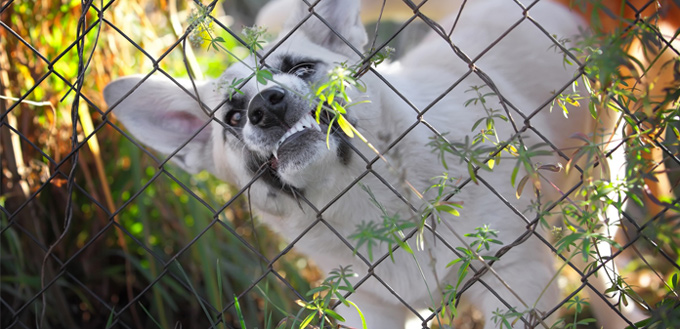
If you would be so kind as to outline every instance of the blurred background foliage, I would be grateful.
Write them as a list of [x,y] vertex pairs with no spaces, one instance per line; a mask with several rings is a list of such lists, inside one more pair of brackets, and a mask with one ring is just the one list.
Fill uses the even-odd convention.
[[[83,15],[80,0],[0,0],[0,111],[6,124],[0,126],[2,172],[0,189],[0,311],[0,327],[27,328],[174,328],[237,327],[242,317],[248,328],[272,328],[285,317],[300,311],[295,301],[323,276],[269,231],[252,219],[246,197],[231,199],[240,192],[205,173],[191,176],[171,165],[159,170],[160,160],[126,136],[106,112],[101,92],[108,82],[120,76],[152,72],[157,68],[172,77],[186,77],[188,69],[197,77],[217,77],[233,59],[226,54],[201,48],[185,49],[178,41],[185,34],[193,4],[175,0],[141,0],[93,1],[95,8],[105,7],[102,24],[98,24],[98,11],[91,8]],[[632,285],[652,304],[668,296],[664,283],[676,269],[657,254],[662,249],[677,264],[679,251],[677,220],[672,216],[647,227],[657,243],[640,242],[638,250],[657,272],[651,271],[632,254],[625,270]],[[237,32],[253,23],[254,15],[266,0],[237,0],[221,2],[212,15]],[[85,74],[79,78],[78,23],[84,17],[86,33],[82,37],[84,58],[91,58]],[[234,53],[244,55],[249,52],[224,30],[215,29]],[[402,45],[423,32],[417,28],[394,42],[398,53]],[[462,314],[460,328],[474,328],[474,315]],[[72,156],[73,131],[82,144],[76,157]],[[75,164],[75,185],[69,190],[69,174]],[[271,269],[267,263],[284,250],[284,256],[276,260]],[[70,88],[82,82],[80,97]],[[387,36],[391,33],[389,25],[380,28]],[[234,304],[234,296],[238,296],[240,313]],[[68,204],[69,193],[74,201],[72,210]],[[678,181],[671,167],[672,182]]]
[[[92,57],[83,80],[82,95],[77,101],[71,88],[77,82],[79,57],[75,41],[82,12],[81,1],[73,0],[1,1],[0,54],[0,106],[9,126],[2,126],[1,249],[1,327],[32,328],[104,328],[110,320],[116,328],[139,328],[208,327],[222,310],[228,307],[223,320],[230,325],[238,322],[233,296],[238,296],[243,316],[250,327],[275,323],[292,311],[293,301],[300,298],[290,288],[304,292],[320,276],[303,258],[288,254],[273,264],[280,278],[270,272],[266,261],[257,252],[270,259],[287,246],[252,219],[246,199],[241,197],[217,214],[238,191],[204,173],[192,177],[173,166],[163,173],[157,160],[119,132],[114,118],[107,116],[101,92],[107,83],[119,76],[150,73],[159,58],[158,67],[169,75],[179,77],[187,76],[182,47],[176,43],[187,27],[187,17],[194,7],[190,2],[169,0],[104,1],[103,24],[98,25],[98,12],[90,8],[84,17],[88,31],[83,38],[85,59]],[[240,26],[252,24],[253,11],[264,1],[227,1],[230,16],[221,7],[213,13],[222,21],[240,31]],[[72,102],[79,102],[76,131],[79,142],[89,138],[78,153],[72,211],[67,208],[67,183],[71,164]],[[193,74],[217,77],[232,59],[225,54],[200,50],[195,51],[200,68]],[[72,213],[70,228],[48,257],[47,250],[66,229],[67,211]],[[239,54],[237,42],[222,30],[229,47]],[[47,288],[42,294],[41,274]],[[288,281],[291,287],[282,284],[281,277]],[[256,283],[256,287],[244,294],[247,288]],[[94,1],[92,5],[101,9],[101,3]]]

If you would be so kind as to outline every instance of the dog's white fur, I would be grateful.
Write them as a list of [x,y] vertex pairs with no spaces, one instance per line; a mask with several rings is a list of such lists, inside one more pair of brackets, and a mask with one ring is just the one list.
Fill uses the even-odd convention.
[[[367,221],[382,223],[381,212],[358,185],[354,185],[337,200],[333,199],[366,171],[367,163],[351,149],[347,157],[339,133],[330,136],[330,150],[326,145],[324,128],[319,131],[308,130],[279,149],[276,167],[277,182],[292,187],[314,205],[296,199],[283,188],[261,178],[251,185],[250,198],[265,222],[289,241],[310,228],[294,246],[311,258],[324,271],[350,264],[362,278],[370,268],[346,246],[333,230],[345,238],[355,232],[359,223]],[[174,154],[173,161],[192,173],[205,169],[236,186],[246,186],[255,174],[246,162],[250,159],[265,167],[277,141],[287,128],[258,126],[247,119],[234,135],[222,123],[230,107],[219,107],[211,120],[205,113],[219,106],[226,97],[217,80],[197,83],[198,97],[205,105],[203,109],[198,105],[191,83],[182,81],[184,90],[165,77],[132,77],[120,79],[107,86],[104,96],[118,118],[135,137],[163,154]],[[468,1],[453,34],[452,42],[471,58],[478,58],[474,65],[489,76],[509,103],[529,115],[546,103],[575,76],[574,69],[562,65],[562,54],[551,49],[552,41],[528,19],[510,28],[524,16],[520,7],[510,0]],[[427,145],[434,133],[422,123],[410,130],[419,115],[372,71],[361,78],[368,90],[364,93],[351,89],[353,101],[370,100],[349,109],[348,118],[381,153],[407,130],[408,134],[384,155],[389,165],[381,160],[374,162],[360,182],[369,187],[389,213],[408,219],[414,213],[391,189],[395,189],[417,207],[423,204],[406,186],[407,181],[422,193],[445,168]],[[396,63],[378,65],[377,72],[419,110],[429,109],[423,118],[453,142],[463,142],[475,122],[486,115],[479,103],[465,107],[463,103],[474,96],[466,90],[484,84],[468,64],[459,59],[444,40],[433,33]],[[363,311],[369,328],[402,328],[413,315],[392,293],[416,310],[440,305],[438,288],[454,281],[458,268],[445,266],[457,257],[443,241],[455,247],[462,244],[444,224],[435,228],[442,240],[435,241],[433,234],[426,230],[424,250],[415,249],[415,238],[409,240],[416,257],[400,249],[394,253],[394,261],[384,260],[350,298]],[[331,33],[329,27],[313,16],[287,39],[287,32],[307,17],[308,9],[300,6],[290,18],[279,40],[283,40],[266,61],[278,69],[283,56],[319,60],[312,78],[302,79],[298,75],[275,71],[274,80],[287,88],[285,121],[294,124],[314,107],[299,96],[310,93],[309,80],[322,80],[326,70],[341,62],[355,63],[359,56]],[[528,191],[518,200],[509,179],[516,160],[507,159],[496,165],[492,173],[480,171],[481,184],[467,184],[452,200],[462,204],[461,216],[443,218],[461,236],[486,223],[501,233],[498,239],[508,245],[527,231],[527,223],[516,213],[528,209],[532,194]],[[547,313],[562,300],[555,283],[548,285],[555,273],[552,251],[534,235],[502,257],[492,268],[528,306]],[[576,132],[589,133],[613,127],[613,119],[603,114],[598,122],[592,119],[585,105],[571,109],[567,120],[560,110],[543,110],[526,122],[568,154],[582,144],[569,136]],[[314,10],[358,50],[368,41],[358,16],[360,2],[323,0]],[[505,302],[522,310],[527,308],[490,272],[463,294],[464,301],[484,312],[485,328],[493,328],[492,311],[508,309],[489,289],[494,290]],[[562,6],[542,0],[527,13],[549,32],[560,37],[575,37],[582,22]],[[626,323],[595,295],[590,300],[607,328],[621,328]],[[262,86],[252,79],[241,89],[251,110],[266,90],[279,86],[273,82]],[[576,174],[545,174],[564,192],[576,183]],[[252,70],[239,63],[226,70],[221,82],[250,75]],[[466,179],[468,169],[455,158],[448,159],[450,177]],[[340,306],[338,310],[347,320],[346,325],[360,327],[361,323],[356,310]],[[515,133],[510,123],[495,120],[500,139],[507,139]],[[541,202],[558,199],[560,193],[544,181]],[[355,139],[349,142],[369,160],[376,156],[364,143]],[[530,128],[522,137],[529,146],[542,141]],[[622,155],[615,155],[610,166],[614,171],[623,168]],[[540,158],[543,163],[566,162],[557,156]],[[384,243],[373,251],[377,256],[388,252]],[[431,103],[457,82],[457,86],[438,102]],[[498,97],[487,99],[491,107],[500,108]],[[511,111],[521,129],[525,119]],[[487,48],[510,29],[509,33],[491,48]],[[485,255],[493,255],[500,247],[494,246]],[[317,221],[317,210],[322,210],[322,222]],[[609,139],[613,131],[605,131],[604,139]],[[538,231],[549,241],[549,233]],[[592,282],[600,290],[603,282]],[[491,193],[488,184],[501,195]],[[364,247],[359,252],[366,257]]]
[[[368,23],[377,21],[378,19],[404,21],[411,18],[414,14],[413,9],[402,0],[361,0],[361,7],[360,16],[363,21]],[[300,0],[271,0],[260,9],[255,20],[256,26],[266,26],[269,32],[274,33],[278,33],[285,24],[291,7],[292,9]],[[430,19],[438,21],[443,19],[455,12],[461,7],[463,0],[429,0],[420,5],[422,1],[412,1],[418,6],[418,11],[424,14]]]

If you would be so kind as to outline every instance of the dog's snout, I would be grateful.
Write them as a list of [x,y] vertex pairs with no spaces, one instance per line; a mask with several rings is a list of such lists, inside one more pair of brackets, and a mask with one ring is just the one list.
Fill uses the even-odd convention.
[[276,86],[267,89],[254,96],[248,107],[248,118],[251,124],[264,128],[283,123],[287,107],[285,100],[287,91],[280,87]]
[[275,105],[280,103],[284,98],[286,94],[286,90],[282,88],[277,86],[278,87],[273,87],[266,90],[262,92],[262,95],[270,104]]

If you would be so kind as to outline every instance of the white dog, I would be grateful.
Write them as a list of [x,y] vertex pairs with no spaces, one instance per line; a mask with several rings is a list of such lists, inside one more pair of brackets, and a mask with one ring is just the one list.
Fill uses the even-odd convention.
[[[549,112],[546,105],[576,77],[576,68],[563,65],[563,53],[556,50],[552,37],[575,38],[581,22],[564,7],[542,0],[525,12],[515,1],[491,0],[467,2],[451,35],[452,43],[434,32],[396,63],[378,65],[360,78],[367,90],[349,89],[352,101],[368,101],[347,108],[346,118],[383,155],[379,158],[364,141],[348,138],[337,128],[326,139],[327,123],[317,123],[313,115],[317,105],[304,96],[313,93],[313,84],[327,80],[328,72],[341,63],[359,63],[358,52],[367,42],[367,35],[359,18],[359,0],[323,0],[311,10],[302,2],[287,22],[279,38],[262,51],[275,81],[260,85],[253,77],[236,93],[226,93],[217,81],[197,82],[198,98],[190,81],[181,81],[182,87],[163,77],[127,77],[111,83],[103,94],[118,118],[137,139],[164,154],[171,154],[174,162],[190,172],[205,170],[239,187],[250,185],[250,200],[266,223],[291,242],[296,239],[295,248],[310,257],[324,272],[349,264],[363,281],[349,297],[362,310],[369,329],[403,328],[409,319],[421,322],[429,315],[413,311],[440,306],[443,286],[456,283],[459,263],[446,265],[462,256],[453,252],[454,247],[468,246],[475,238],[462,236],[486,225],[499,232],[497,239],[508,245],[518,242],[462,294],[463,302],[484,312],[485,328],[498,327],[492,319],[494,311],[526,311],[523,322],[531,326],[552,325],[554,310],[563,300],[554,281],[556,256],[547,243],[551,235],[531,225],[537,214],[528,210],[535,204],[529,186],[520,199],[510,181],[516,160],[506,155],[490,172],[479,170],[476,182],[470,182],[467,164],[458,156],[447,154],[448,170],[443,167],[439,154],[428,145],[439,132],[451,143],[463,143],[479,132],[470,130],[477,121],[488,116],[486,109],[493,108],[512,120],[494,120],[499,141],[522,141],[527,148],[548,140],[557,147],[552,156],[532,157],[532,164],[566,163],[557,150],[569,155],[584,142],[569,136],[598,131],[593,141],[618,140],[611,130],[613,117],[591,118],[586,104],[570,109],[568,120],[559,108]],[[417,211],[437,195],[433,179],[445,172],[463,187],[450,201],[463,206],[458,217],[443,213],[441,223],[428,219],[420,245],[414,236],[407,240],[414,254],[398,248],[392,257],[375,264],[369,261],[365,244],[354,254],[345,239],[357,232],[360,223],[383,224],[383,213],[360,184],[368,188],[388,214],[416,223],[421,222]],[[557,199],[577,183],[577,170],[571,174],[546,172],[541,189],[541,205]],[[590,301],[606,328],[622,328],[627,322],[600,297],[593,294]],[[252,75],[252,57],[225,70],[221,83]],[[351,327],[362,327],[357,310],[340,305],[337,310]],[[476,97],[470,88],[485,86],[486,102],[465,102]],[[374,246],[372,262],[389,251],[387,242]],[[494,255],[503,246],[493,243],[479,254]],[[603,283],[590,277],[591,284],[603,292]],[[474,271],[485,269],[484,263],[473,261]],[[441,32],[449,31],[455,19],[455,13]],[[614,172],[623,166],[621,162],[609,163]]]

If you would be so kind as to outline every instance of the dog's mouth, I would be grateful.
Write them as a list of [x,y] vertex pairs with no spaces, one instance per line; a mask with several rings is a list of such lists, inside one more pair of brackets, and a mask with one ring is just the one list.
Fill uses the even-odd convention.
[[278,140],[272,153],[272,157],[274,161],[278,161],[278,153],[279,149],[287,143],[298,138],[309,130],[314,130],[320,132],[322,131],[320,125],[316,121],[312,113],[310,112],[302,117],[298,122],[285,132],[283,136]]
[[[248,163],[249,168],[255,173],[261,175],[263,181],[276,189],[295,198],[304,194],[304,189],[306,185],[304,176],[309,166],[327,156],[329,151],[336,156],[339,165],[347,165],[351,156],[349,142],[340,136],[341,130],[336,120],[332,120],[332,114],[325,110],[320,113],[319,123],[317,123],[314,111],[307,112],[282,134],[272,148],[270,155],[266,158],[254,156]],[[327,145],[327,138],[331,140]],[[331,148],[326,150],[328,144]]]
[[[326,111],[322,111],[319,120],[318,124],[313,110],[302,117],[282,135],[276,143],[268,161],[269,167],[276,173],[282,160],[283,161],[289,161],[293,158],[298,157],[300,152],[305,146],[305,144],[312,140],[317,141],[327,138],[325,135],[328,130],[328,125],[331,121],[330,114]],[[332,127],[329,132],[331,135],[336,134],[339,128],[336,122],[333,122]]]

